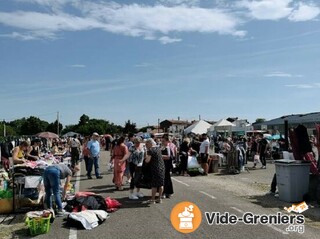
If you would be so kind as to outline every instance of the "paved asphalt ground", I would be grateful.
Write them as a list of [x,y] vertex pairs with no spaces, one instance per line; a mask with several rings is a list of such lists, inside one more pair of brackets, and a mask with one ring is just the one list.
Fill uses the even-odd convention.
[[[110,218],[93,230],[77,230],[64,226],[63,218],[57,218],[51,226],[50,232],[35,238],[83,239],[106,238],[180,238],[222,238],[226,239],[241,238],[251,239],[262,238],[320,238],[319,208],[312,207],[311,219],[306,219],[304,233],[286,231],[288,225],[246,225],[242,222],[235,225],[208,225],[204,212],[216,212],[233,214],[242,217],[245,212],[251,212],[255,214],[270,214],[275,215],[279,212],[285,213],[283,206],[292,206],[288,203],[282,202],[272,196],[265,196],[274,171],[274,164],[269,164],[267,170],[258,169],[236,175],[212,174],[206,177],[202,176],[192,177],[173,176],[174,192],[172,199],[164,199],[162,204],[149,205],[145,202],[150,198],[150,190],[142,189],[146,197],[140,200],[134,201],[128,199],[128,184],[123,192],[115,191],[112,182],[112,173],[107,171],[107,163],[109,159],[109,152],[102,151],[101,167],[103,179],[95,179],[88,180],[85,175],[84,164],[75,182],[81,191],[90,191],[116,199],[122,203],[122,208],[115,212],[110,214]],[[196,231],[190,234],[183,234],[175,230],[171,225],[170,214],[173,207],[182,201],[189,201],[195,203],[200,209],[202,213],[202,223]],[[13,238],[26,238],[24,229],[20,229]]]

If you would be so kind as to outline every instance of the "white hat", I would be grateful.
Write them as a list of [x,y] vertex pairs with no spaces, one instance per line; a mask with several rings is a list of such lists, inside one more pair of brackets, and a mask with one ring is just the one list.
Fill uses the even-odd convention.
[[95,132],[91,135],[95,136],[99,136],[97,137],[101,136],[96,132]]

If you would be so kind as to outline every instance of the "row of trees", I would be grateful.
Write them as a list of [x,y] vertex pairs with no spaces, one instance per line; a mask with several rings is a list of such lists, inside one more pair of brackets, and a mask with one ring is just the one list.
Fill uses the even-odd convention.
[[[80,118],[78,124],[64,126],[56,120],[52,123],[49,123],[36,117],[32,116],[28,118],[23,118],[19,119],[9,122],[4,122],[0,123],[0,138],[6,134],[6,136],[35,135],[40,132],[48,131],[57,133],[59,131],[60,135],[64,134],[71,131],[76,132],[82,135],[90,135],[94,132],[101,134],[109,133],[107,134],[136,133],[137,131],[136,124],[131,122],[130,120],[126,121],[124,127],[109,122],[109,121],[101,119],[90,119],[90,117],[84,114]],[[262,123],[266,119],[258,118],[255,123]],[[150,126],[140,129],[140,131],[145,132]]]
[[136,124],[129,121],[126,122],[124,127],[109,122],[109,121],[101,119],[90,119],[90,117],[84,114],[80,118],[78,124],[64,126],[56,120],[55,122],[49,123],[37,117],[31,116],[28,118],[23,118],[19,119],[9,122],[4,122],[0,123],[0,132],[4,133],[8,136],[34,135],[40,132],[48,131],[56,133],[59,131],[60,135],[64,134],[71,131],[76,132],[82,135],[89,135],[95,132],[102,134],[108,133],[109,134],[136,133],[137,131]]

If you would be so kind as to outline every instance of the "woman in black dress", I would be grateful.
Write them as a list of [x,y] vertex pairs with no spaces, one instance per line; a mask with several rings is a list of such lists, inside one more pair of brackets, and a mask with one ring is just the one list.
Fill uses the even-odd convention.
[[180,146],[180,165],[181,175],[188,176],[189,176],[187,172],[188,158],[190,150],[191,152],[190,139],[188,138],[184,138],[183,142]]
[[[152,176],[151,178],[151,182],[152,196],[150,202],[151,203],[156,203],[154,202],[161,203],[161,199],[164,188],[165,174],[165,167],[164,162],[162,159],[160,148],[156,147],[155,143],[152,139],[148,139],[146,142],[147,154],[145,162],[149,164]],[[158,190],[159,196],[159,198],[156,202],[155,198]]]
[[173,193],[173,186],[171,178],[171,171],[173,167],[171,153],[172,155],[172,150],[171,150],[169,145],[170,141],[169,140],[169,136],[166,134],[165,134],[162,139],[162,146],[161,150],[162,158],[164,162],[165,166],[165,170],[164,189],[164,197],[166,198],[170,198]]

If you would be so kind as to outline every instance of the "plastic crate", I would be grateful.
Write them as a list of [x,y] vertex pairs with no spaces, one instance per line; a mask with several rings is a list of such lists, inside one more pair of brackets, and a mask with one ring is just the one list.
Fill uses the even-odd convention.
[[26,225],[28,226],[31,236],[39,235],[40,234],[44,234],[50,231],[50,224],[51,214],[47,217],[30,218],[26,218]]

